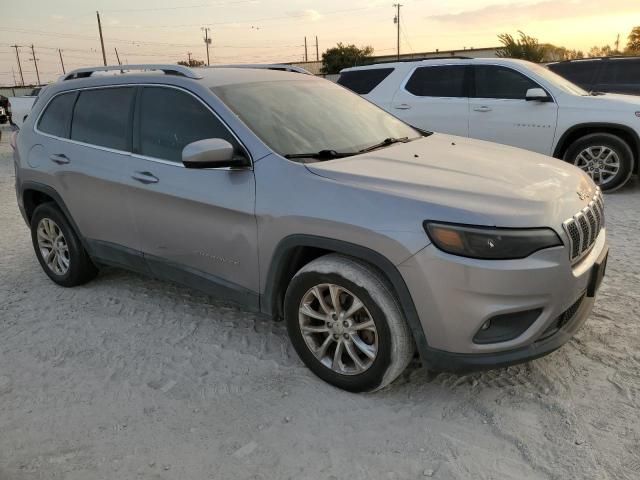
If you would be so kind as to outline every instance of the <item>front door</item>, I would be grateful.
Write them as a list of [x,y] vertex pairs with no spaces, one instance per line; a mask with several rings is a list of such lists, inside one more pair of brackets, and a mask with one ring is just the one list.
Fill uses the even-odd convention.
[[200,99],[182,89],[160,86],[144,86],[139,94],[134,121],[134,150],[124,182],[127,188],[127,203],[132,214],[139,239],[139,248],[143,253],[149,268],[155,275],[192,285],[234,301],[257,306],[258,277],[255,209],[255,185],[253,169],[187,169],[181,162],[182,148],[192,142],[208,138],[222,138],[233,144],[237,151],[242,151],[239,143],[229,130]]
[[466,92],[466,82],[468,67],[464,65],[436,65],[432,66],[423,66],[416,68],[395,95],[390,109],[391,113],[412,126],[425,130],[462,136],[468,136],[469,106],[469,99]]
[[552,155],[552,146],[556,130],[558,106],[555,102],[526,101],[526,90],[533,88],[543,88],[535,82],[521,73],[505,66],[482,65],[474,67],[475,77],[475,94],[470,98],[469,137],[519,147],[548,155]]

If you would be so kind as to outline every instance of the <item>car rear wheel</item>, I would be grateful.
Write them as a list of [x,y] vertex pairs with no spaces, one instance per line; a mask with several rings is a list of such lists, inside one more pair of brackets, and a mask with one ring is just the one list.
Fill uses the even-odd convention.
[[301,269],[292,280],[285,295],[285,318],[292,343],[303,362],[320,378],[340,388],[356,392],[377,390],[392,382],[405,368],[413,356],[415,347],[413,339],[393,293],[381,274],[369,265],[346,256],[331,254],[313,261]]
[[38,206],[33,213],[31,220],[31,229],[32,241],[37,258],[44,271],[56,284],[67,287],[71,287],[83,284],[94,278],[98,271],[86,252],[77,236],[62,212],[52,203],[46,203]]
[[618,136],[606,133],[595,133],[580,138],[570,145],[565,154],[564,159],[580,168],[587,173],[602,190],[614,190],[625,184],[632,174],[633,168],[633,153],[628,144]]

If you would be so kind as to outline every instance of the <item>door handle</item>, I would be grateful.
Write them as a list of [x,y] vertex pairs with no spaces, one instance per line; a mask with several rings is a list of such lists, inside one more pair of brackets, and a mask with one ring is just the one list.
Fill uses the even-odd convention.
[[132,176],[133,179],[141,183],[145,184],[149,184],[158,183],[159,179],[151,173],[147,171],[142,171],[144,172],[135,172]]
[[487,106],[478,106],[480,107],[476,107],[472,110],[479,112],[488,112],[492,111],[492,108]]
[[400,105],[395,105],[394,108],[397,109],[402,110],[406,110],[411,109],[411,105],[407,104],[398,104]]
[[54,154],[49,157],[51,161],[59,165],[67,164],[71,162],[70,161],[68,157],[64,154]]

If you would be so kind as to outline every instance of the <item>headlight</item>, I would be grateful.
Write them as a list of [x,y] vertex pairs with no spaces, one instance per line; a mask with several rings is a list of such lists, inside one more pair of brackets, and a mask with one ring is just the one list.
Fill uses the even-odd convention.
[[424,221],[424,227],[429,237],[436,247],[448,253],[461,256],[480,259],[515,259],[524,258],[541,249],[563,245],[556,232],[548,228],[521,229],[482,227],[468,226]]

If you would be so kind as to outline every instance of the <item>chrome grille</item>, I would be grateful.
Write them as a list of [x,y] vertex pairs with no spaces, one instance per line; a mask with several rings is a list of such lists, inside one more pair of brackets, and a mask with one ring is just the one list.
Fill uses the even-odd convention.
[[572,261],[576,261],[587,253],[591,249],[604,225],[604,205],[601,191],[598,187],[590,203],[571,218],[564,222],[563,226],[568,236],[570,245],[570,256]]

